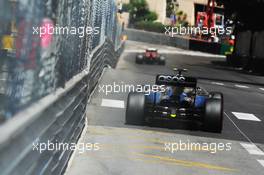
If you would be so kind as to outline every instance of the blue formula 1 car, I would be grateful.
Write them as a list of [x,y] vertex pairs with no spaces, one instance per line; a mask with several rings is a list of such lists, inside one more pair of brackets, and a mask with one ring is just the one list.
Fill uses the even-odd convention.
[[175,75],[157,75],[156,80],[156,85],[159,85],[160,89],[159,91],[152,91],[147,95],[143,93],[133,92],[129,93],[127,101],[126,116],[126,124],[132,124],[137,125],[150,124],[154,122],[156,123],[160,121],[165,122],[169,121],[175,123],[178,121],[194,121],[200,124],[203,130],[211,132],[216,132],[220,133],[222,131],[223,115],[223,95],[218,92],[213,92],[209,93],[197,86],[197,79],[192,77],[187,77],[183,76],[182,72],[187,71],[186,69],[174,69],[178,73]]

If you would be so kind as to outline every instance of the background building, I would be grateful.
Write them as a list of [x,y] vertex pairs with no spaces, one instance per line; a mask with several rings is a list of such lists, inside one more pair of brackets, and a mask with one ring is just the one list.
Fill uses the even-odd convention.
[[[185,13],[186,15],[186,21],[191,25],[195,25],[196,21],[196,17],[198,12],[205,12],[207,6],[208,0],[172,0],[176,5],[177,3],[177,12],[182,11],[184,15]],[[170,22],[170,14],[166,14],[167,0],[146,0],[146,1],[148,4],[150,10],[155,12],[159,15],[158,16],[157,22],[160,22],[164,24],[169,24]],[[215,13],[222,14],[223,14],[223,7],[215,7]],[[129,3],[130,0],[120,0],[117,2],[122,3]]]
[[[206,12],[206,11],[208,0],[174,0],[178,5],[178,7],[177,11],[182,11],[185,15],[186,13],[187,19],[186,19],[190,25],[195,25],[196,23],[196,19],[198,11],[199,12]],[[223,14],[223,7],[216,6],[215,9],[215,13],[219,14]]]

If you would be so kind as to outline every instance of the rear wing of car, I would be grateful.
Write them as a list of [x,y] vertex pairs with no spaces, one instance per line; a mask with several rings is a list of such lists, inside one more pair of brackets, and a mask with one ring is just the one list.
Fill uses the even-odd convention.
[[148,52],[157,52],[158,50],[154,48],[149,48],[144,51]]
[[187,77],[175,75],[164,75],[160,74],[156,76],[156,84],[159,85],[175,86],[182,87],[191,87],[196,88],[197,84],[197,79],[193,77]]

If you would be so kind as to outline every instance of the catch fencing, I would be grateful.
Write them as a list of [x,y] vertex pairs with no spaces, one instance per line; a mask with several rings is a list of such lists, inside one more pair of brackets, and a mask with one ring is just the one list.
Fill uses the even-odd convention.
[[[46,150],[41,153],[33,147],[39,143],[62,143],[68,145],[76,144],[85,125],[87,102],[105,68],[110,67],[115,67],[124,45],[120,39],[122,34],[122,27],[116,15],[116,5],[114,0],[18,0],[9,5],[8,1],[0,2],[1,9],[7,9],[5,13],[0,12],[0,23],[8,21],[15,21],[17,28],[6,33],[1,30],[0,35],[1,41],[5,36],[15,40],[16,46],[8,49],[1,46],[0,58],[4,63],[0,70],[5,70],[4,93],[0,95],[1,100],[0,149],[0,163],[1,175],[40,174],[63,174],[73,150],[67,149],[54,149]],[[33,27],[50,25],[65,27],[70,26],[75,28],[90,27],[100,31],[90,34],[62,34],[44,35],[40,37],[34,34]],[[15,5],[16,13],[9,13]]]
[[[5,119],[10,118],[19,111],[27,107],[39,99],[53,92],[59,87],[63,87],[67,81],[80,72],[90,66],[91,54],[94,49],[108,39],[114,44],[116,51],[120,46],[120,37],[122,30],[121,26],[118,22],[116,16],[117,8],[114,0],[84,0],[80,1],[72,0],[20,0],[16,1],[9,1],[1,2],[1,9],[7,9],[0,13],[0,19],[4,24],[5,27],[0,27],[0,39],[4,36],[4,28],[8,28],[6,35],[12,36],[15,42],[14,47],[9,53],[1,57],[4,62],[5,68],[8,67],[7,72],[6,81],[2,83],[5,90],[2,95],[5,102],[2,107],[1,116]],[[43,35],[39,37],[38,33],[34,33],[33,29],[39,27],[62,27],[70,29],[76,28],[77,32],[70,30],[70,34],[58,33],[51,35]],[[79,32],[87,28],[98,32],[87,33]],[[12,23],[14,26],[7,26]]]

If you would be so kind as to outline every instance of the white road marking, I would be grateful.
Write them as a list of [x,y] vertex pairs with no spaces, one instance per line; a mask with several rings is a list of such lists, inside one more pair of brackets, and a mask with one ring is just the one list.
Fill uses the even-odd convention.
[[249,88],[249,87],[244,85],[240,85],[236,84],[235,87],[242,88]]
[[264,167],[264,160],[257,160],[260,164]]
[[264,88],[259,88],[260,90],[264,91]]
[[251,143],[240,143],[242,147],[243,147],[250,153],[248,154],[255,155],[262,155],[260,156],[264,155],[264,152],[258,148],[255,144]]
[[225,115],[231,122],[235,127],[236,129],[237,127],[237,129],[244,137],[247,141],[253,144],[253,143],[249,137],[241,130],[231,118],[232,117],[228,117],[230,116],[225,112],[224,113]]
[[243,113],[236,112],[232,112],[233,115],[237,118],[241,120],[242,120],[257,121],[259,122],[262,121],[253,114]]
[[217,85],[224,86],[224,83],[216,82],[211,82],[212,84]]
[[119,100],[106,99],[102,99],[102,101],[101,106],[105,107],[120,108],[124,108],[125,107],[124,102],[125,101]]

